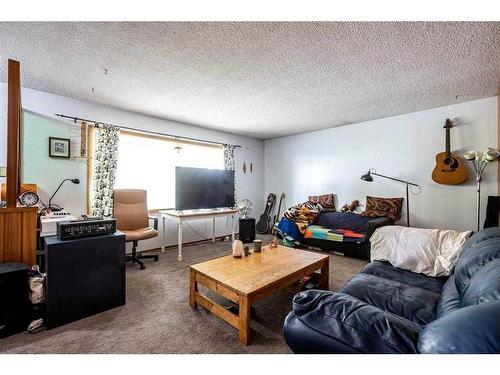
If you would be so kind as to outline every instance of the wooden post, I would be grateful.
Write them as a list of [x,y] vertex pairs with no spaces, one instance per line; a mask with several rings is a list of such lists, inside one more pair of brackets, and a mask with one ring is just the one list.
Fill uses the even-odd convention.
[[20,72],[20,65],[18,61],[8,59],[8,103],[7,126],[7,158],[6,199],[7,207],[16,207],[17,200],[19,195],[20,181],[19,170],[20,172],[20,133],[21,111],[21,95]]
[[19,61],[9,60],[8,65],[7,143],[7,169],[6,194],[7,208],[0,208],[0,262],[23,262],[30,266],[36,263],[36,240],[37,218],[37,207],[16,207],[20,189],[20,140],[21,118],[21,99],[20,66]]

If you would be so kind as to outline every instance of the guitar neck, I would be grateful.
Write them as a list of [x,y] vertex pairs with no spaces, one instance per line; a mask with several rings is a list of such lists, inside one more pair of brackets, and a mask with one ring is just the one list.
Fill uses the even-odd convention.
[[446,130],[446,134],[445,147],[446,155],[447,157],[451,157],[451,153],[450,138],[450,130],[448,127]]

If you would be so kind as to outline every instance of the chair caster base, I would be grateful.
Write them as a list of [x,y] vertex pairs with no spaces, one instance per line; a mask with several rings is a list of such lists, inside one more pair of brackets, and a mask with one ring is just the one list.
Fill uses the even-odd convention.
[[140,267],[141,271],[142,270],[146,268],[144,264],[141,260],[144,259],[152,259],[156,262],[159,261],[159,255],[157,254],[144,254],[138,253],[136,249],[137,247],[137,241],[133,242],[132,252],[131,254],[126,256],[126,261],[132,261],[133,263],[137,263]]
[[130,262],[137,263],[140,267],[141,271],[142,270],[146,268],[144,264],[141,260],[144,259],[152,259],[156,262],[159,261],[159,255],[132,255],[126,257],[126,262]]
[[143,262],[138,259],[140,258],[132,256],[127,256],[126,258],[126,262],[128,262],[137,263],[140,267],[141,270],[146,268]]

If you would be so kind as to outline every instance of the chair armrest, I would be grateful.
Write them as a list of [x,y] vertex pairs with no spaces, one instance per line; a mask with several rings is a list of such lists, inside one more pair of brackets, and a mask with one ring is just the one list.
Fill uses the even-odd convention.
[[350,352],[371,353],[417,353],[417,341],[421,327],[415,323],[362,301],[348,294],[315,290],[298,293],[293,300],[293,311],[287,319],[284,328],[285,339],[294,352],[305,353],[346,353]]
[[418,348],[420,353],[474,354],[493,353],[495,354],[500,352],[500,325],[498,315],[500,308],[500,300],[494,300],[461,308],[447,314],[425,326],[418,340]]
[[158,230],[158,217],[153,216],[149,216],[148,218],[149,220],[153,220],[153,226],[155,230]]
[[377,229],[381,227],[389,225],[393,225],[394,223],[390,218],[384,217],[378,217],[368,221],[366,225],[366,238],[368,241],[375,231]]

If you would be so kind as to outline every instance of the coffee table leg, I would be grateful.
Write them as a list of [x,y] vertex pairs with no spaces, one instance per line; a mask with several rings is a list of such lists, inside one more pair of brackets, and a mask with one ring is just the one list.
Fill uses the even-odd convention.
[[193,308],[197,308],[197,304],[195,299],[195,295],[198,290],[198,288],[196,280],[196,273],[195,271],[191,269],[190,272],[190,289],[189,298],[190,306]]
[[329,290],[329,258],[327,258],[324,262],[322,267],[321,268],[320,280],[319,285],[320,288],[325,290]]
[[239,339],[242,344],[248,345],[249,339],[249,331],[250,309],[250,305],[247,296],[240,296],[239,299]]

